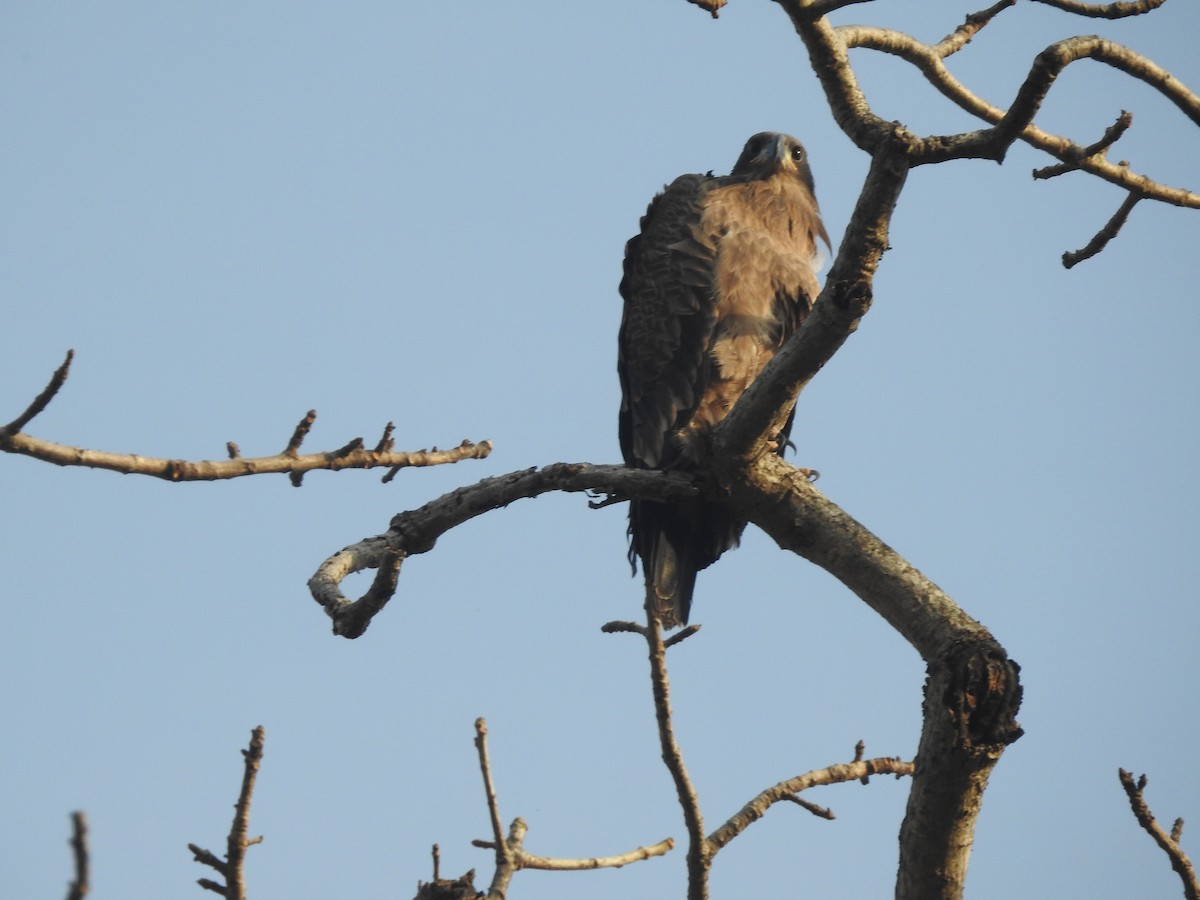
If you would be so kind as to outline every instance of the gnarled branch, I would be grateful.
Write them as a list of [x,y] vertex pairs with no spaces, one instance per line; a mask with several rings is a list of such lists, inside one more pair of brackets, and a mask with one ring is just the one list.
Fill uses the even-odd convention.
[[[616,466],[558,463],[539,469],[534,468],[494,477],[449,493],[417,509],[394,516],[388,531],[352,544],[325,560],[307,583],[311,594],[333,621],[334,634],[355,639],[365,631],[370,622],[394,594],[400,567],[406,557],[429,551],[443,533],[476,516],[549,491],[588,492],[656,500],[684,499],[695,496],[698,490],[689,476]],[[379,569],[369,591],[354,602],[342,595],[339,584],[350,574],[367,569]]]

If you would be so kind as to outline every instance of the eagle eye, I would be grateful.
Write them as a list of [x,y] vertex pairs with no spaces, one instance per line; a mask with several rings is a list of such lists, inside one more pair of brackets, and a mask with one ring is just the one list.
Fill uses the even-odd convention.
[[791,149],[790,156],[793,161],[798,163],[804,160],[805,152],[803,148],[798,146]]

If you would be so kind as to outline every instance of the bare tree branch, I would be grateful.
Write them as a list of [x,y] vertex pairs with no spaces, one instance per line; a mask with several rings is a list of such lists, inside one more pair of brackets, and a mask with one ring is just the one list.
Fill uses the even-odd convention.
[[1129,0],[1129,2],[1116,2],[1099,4],[1080,2],[1076,0],[1035,0],[1035,1],[1078,15],[1095,18],[1116,19],[1147,13],[1161,6],[1165,0]]
[[832,819],[833,815],[829,811],[806,802],[794,795],[813,786],[843,783],[857,780],[864,781],[874,774],[891,774],[899,777],[913,774],[916,764],[895,758],[879,758],[832,765],[788,779],[762,791],[726,822],[709,835],[707,841],[714,854],[762,817],[770,806],[777,802],[789,800],[796,802],[818,815]]
[[923,726],[907,813],[901,829],[901,861],[897,897],[923,899],[961,897],[973,831],[990,772],[1007,746],[1022,735],[1015,718],[1021,699],[1018,667],[991,634],[903,558],[829,500],[787,463],[774,455],[762,457],[745,469],[724,461],[718,477],[728,483],[733,504],[781,545],[829,571],[893,626],[917,650],[928,664]]
[[43,411],[58,392],[66,381],[74,355],[73,349],[69,349],[63,362],[54,373],[47,385],[22,414],[0,430],[0,438],[10,434],[15,434],[19,432],[35,417]]
[[70,842],[74,863],[74,878],[68,887],[67,900],[82,900],[90,892],[90,865],[87,822],[85,814],[81,811],[77,811],[72,814],[72,835]]
[[606,633],[631,632],[639,634],[645,639],[649,656],[652,691],[662,758],[675,786],[688,835],[687,865],[688,869],[688,900],[705,900],[708,896],[708,875],[715,850],[704,837],[703,820],[698,797],[684,763],[681,749],[674,735],[670,702],[670,687],[666,664],[666,645],[663,639],[661,624],[651,604],[647,602],[645,610],[647,620],[644,626],[630,622],[610,622],[601,629]]
[[666,854],[673,848],[675,842],[671,838],[618,855],[575,859],[550,858],[533,855],[524,850],[523,844],[528,828],[523,819],[517,818],[511,824],[508,835],[504,836],[487,745],[487,722],[481,717],[475,721],[476,736],[475,743],[482,773],[493,836],[491,841],[478,840],[471,842],[477,847],[496,850],[496,870],[487,895],[490,900],[504,900],[514,874],[521,869],[537,869],[557,871],[574,871],[622,867],[631,863]]
[[1063,267],[1069,269],[1075,265],[1100,253],[1104,248],[1119,232],[1127,220],[1130,213],[1135,205],[1145,197],[1135,192],[1130,192],[1109,221],[1104,225],[1084,248],[1071,252],[1065,252],[1062,257]]
[[1176,820],[1169,834],[1158,824],[1145,801],[1143,793],[1148,781],[1145,775],[1135,780],[1130,772],[1119,768],[1119,779],[1128,797],[1133,813],[1141,826],[1168,856],[1173,869],[1180,876],[1187,900],[1200,900],[1200,881],[1190,860],[1179,845],[1183,824],[1182,818]]
[[225,880],[224,885],[205,878],[199,879],[198,884],[203,888],[233,900],[246,900],[246,890],[244,870],[245,852],[248,847],[261,842],[261,837],[247,838],[250,807],[256,778],[263,754],[265,735],[263,726],[257,726],[253,731],[248,749],[241,751],[244,758],[244,771],[242,785],[235,808],[235,814],[227,842],[227,856],[223,861],[213,853],[194,844],[187,844],[195,860],[216,870]]
[[[333,621],[334,634],[349,638],[358,638],[394,593],[400,566],[407,557],[429,551],[443,533],[476,516],[549,491],[590,492],[658,500],[683,499],[696,496],[698,490],[688,475],[633,469],[624,466],[557,463],[540,469],[533,468],[492,478],[455,490],[415,510],[395,515],[386,533],[358,541],[326,559],[308,581],[309,591]],[[353,602],[342,595],[339,584],[350,574],[366,569],[380,569],[369,592]]]
[[[1073,37],[1053,44],[1038,55],[1010,108],[1003,111],[970,91],[945,68],[941,51],[899,32],[876,27],[853,25],[828,30],[843,47],[871,49],[897,56],[913,64],[937,90],[966,112],[994,124],[995,128],[967,134],[927,137],[912,144],[912,165],[969,157],[1002,159],[1011,141],[1018,138],[1066,163],[1129,190],[1138,190],[1149,198],[1189,208],[1200,208],[1200,194],[1163,184],[1104,158],[1102,154],[1085,154],[1085,148],[1066,138],[1050,134],[1031,124],[1053,82],[1068,64],[1088,58],[1110,65],[1158,90],[1192,121],[1200,125],[1200,97],[1159,66],[1126,47],[1095,36]],[[826,29],[811,29],[818,35],[826,34]]]
[[1057,164],[1034,170],[1032,174],[1034,179],[1047,179],[1079,170],[1079,164],[1083,159],[1104,155],[1113,144],[1122,137],[1132,124],[1133,118],[1132,114],[1123,110],[1112,125],[1107,128],[1099,140],[1088,146],[1071,151],[1072,161]]
[[968,15],[963,24],[936,44],[932,45],[930,49],[941,58],[951,55],[966,45],[979,31],[993,20],[1000,12],[1015,5],[1016,0],[1001,0],[991,7]]
[[649,653],[651,682],[663,761],[673,780],[689,838],[687,857],[688,879],[688,900],[704,900],[708,895],[707,885],[712,856],[712,852],[704,838],[703,819],[698,797],[687,770],[674,731],[671,715],[669,680],[666,665],[666,650],[663,640],[661,626],[651,607],[646,605],[647,625],[644,633]]
[[24,434],[22,429],[47,406],[65,383],[74,352],[69,350],[66,359],[54,374],[47,386],[21,415],[0,429],[0,451],[24,455],[60,466],[80,466],[155,477],[172,482],[221,480],[271,473],[288,473],[293,484],[299,486],[304,473],[315,470],[339,471],[345,469],[390,468],[384,480],[389,480],[401,467],[421,467],[454,463],[462,460],[487,458],[493,448],[489,440],[478,443],[467,441],[450,450],[423,450],[411,452],[394,452],[391,448],[391,422],[385,430],[383,438],[374,450],[365,450],[362,438],[356,438],[336,450],[300,455],[298,450],[316,418],[316,411],[309,411],[297,426],[283,452],[272,456],[245,459],[234,442],[227,444],[229,459],[195,461],[148,457],[137,454],[120,454],[86,449],[47,441]]

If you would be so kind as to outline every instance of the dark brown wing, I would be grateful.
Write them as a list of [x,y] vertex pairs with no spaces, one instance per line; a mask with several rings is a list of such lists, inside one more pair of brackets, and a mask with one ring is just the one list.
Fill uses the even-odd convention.
[[705,353],[714,323],[715,310],[712,298],[712,274],[715,263],[715,247],[693,246],[692,233],[702,219],[704,197],[719,182],[700,175],[682,175],[654,199],[641,221],[641,233],[628,240],[620,289],[625,305],[619,337],[618,369],[623,393],[620,416],[620,443],[627,465],[659,469],[672,463],[678,453],[669,436],[685,424],[696,406]]

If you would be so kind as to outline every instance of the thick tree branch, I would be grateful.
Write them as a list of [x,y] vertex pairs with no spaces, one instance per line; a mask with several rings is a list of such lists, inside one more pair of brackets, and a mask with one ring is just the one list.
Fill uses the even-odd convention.
[[1022,734],[1015,718],[1021,699],[1018,667],[992,635],[902,557],[820,493],[800,472],[775,455],[765,455],[745,469],[729,463],[719,473],[729,486],[732,503],[780,544],[829,571],[893,626],[921,655],[928,665],[922,733],[907,813],[901,829],[901,859],[896,896],[902,900],[935,900],[961,897],[974,828],[989,775],[1006,746]]
[[261,842],[262,837],[248,838],[248,829],[250,806],[256,778],[263,754],[265,735],[263,727],[259,726],[253,729],[249,748],[242,751],[244,762],[243,782],[235,808],[235,814],[227,842],[227,856],[223,861],[213,853],[194,844],[187,844],[195,860],[214,869],[225,880],[224,885],[205,878],[198,879],[199,886],[233,900],[246,900],[246,888],[244,870],[245,852],[248,847]]
[[909,171],[902,151],[903,137],[879,149],[872,159],[871,167],[822,292],[800,328],[740,399],[731,413],[714,430],[711,437],[716,454],[742,462],[762,456],[769,451],[769,442],[777,435],[798,394],[858,327],[859,320],[869,311],[873,297],[873,278],[883,254],[889,247],[888,232],[891,218]]
[[1129,0],[1129,2],[1116,2],[1099,4],[1082,2],[1078,0],[1033,0],[1071,13],[1092,18],[1116,19],[1144,14],[1160,7],[1165,0]]
[[1145,801],[1143,794],[1148,779],[1143,775],[1135,781],[1131,773],[1119,768],[1119,779],[1128,797],[1132,810],[1140,825],[1155,841],[1167,855],[1173,868],[1181,879],[1187,900],[1200,900],[1200,880],[1190,860],[1180,846],[1183,824],[1182,818],[1176,820],[1169,834],[1157,822]]
[[21,430],[50,403],[65,382],[74,353],[69,350],[66,359],[54,374],[47,386],[21,415],[0,429],[0,451],[24,455],[59,466],[80,466],[155,477],[172,482],[221,480],[272,473],[287,473],[295,486],[299,486],[304,473],[315,470],[339,471],[345,469],[389,468],[384,480],[389,480],[399,468],[432,466],[488,457],[493,447],[489,441],[475,443],[465,440],[452,450],[392,451],[392,423],[388,424],[378,445],[372,450],[365,449],[363,439],[356,438],[335,450],[300,455],[299,448],[316,419],[316,411],[309,411],[296,427],[284,450],[272,456],[247,458],[241,456],[236,444],[228,443],[229,459],[193,461],[91,450],[47,441],[24,434]]
[[[558,463],[539,469],[530,469],[492,478],[455,490],[417,509],[394,516],[388,532],[357,542],[326,559],[307,583],[313,597],[333,620],[334,635],[357,639],[392,596],[403,559],[429,551],[442,534],[467,520],[520,499],[531,498],[550,491],[589,492],[657,500],[682,499],[696,496],[698,490],[689,476],[616,466]],[[379,569],[370,591],[354,602],[342,595],[339,584],[350,574],[367,569]]]

